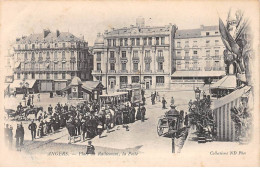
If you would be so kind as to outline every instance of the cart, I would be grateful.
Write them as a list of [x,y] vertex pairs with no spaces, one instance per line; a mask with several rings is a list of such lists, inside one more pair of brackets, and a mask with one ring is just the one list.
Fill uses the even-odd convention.
[[158,120],[157,131],[158,135],[161,136],[166,136],[174,134],[172,133],[177,133],[179,129],[180,123],[179,124],[180,119],[178,118],[181,116],[177,115],[173,115],[167,116],[165,115],[159,118],[161,119]]

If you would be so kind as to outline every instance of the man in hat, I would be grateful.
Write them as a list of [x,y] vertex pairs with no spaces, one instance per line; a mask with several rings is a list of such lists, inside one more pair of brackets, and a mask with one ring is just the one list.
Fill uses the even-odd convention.
[[92,144],[92,141],[88,141],[87,149],[86,154],[89,155],[95,155],[95,148]]
[[28,129],[31,131],[32,141],[36,138],[36,131],[37,127],[36,122],[35,124],[33,119],[31,122],[31,124],[29,124]]
[[166,109],[166,103],[167,103],[164,97],[162,97],[162,106],[163,104],[162,108],[165,109]]

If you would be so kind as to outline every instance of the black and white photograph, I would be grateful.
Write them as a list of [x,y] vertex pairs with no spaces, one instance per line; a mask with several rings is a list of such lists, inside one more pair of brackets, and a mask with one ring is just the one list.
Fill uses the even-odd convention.
[[149,1],[72,1],[44,0],[42,1],[1,1],[0,5],[1,89],[2,94],[1,111],[1,153],[0,166],[78,166],[83,167],[102,166],[196,166],[200,167],[215,166],[260,166],[259,93],[259,1]]

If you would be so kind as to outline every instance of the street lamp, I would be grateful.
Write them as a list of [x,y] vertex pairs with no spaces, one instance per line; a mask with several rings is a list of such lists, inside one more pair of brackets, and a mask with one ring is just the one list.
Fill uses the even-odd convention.
[[195,91],[195,97],[198,101],[200,98],[201,91],[198,86],[194,91]]

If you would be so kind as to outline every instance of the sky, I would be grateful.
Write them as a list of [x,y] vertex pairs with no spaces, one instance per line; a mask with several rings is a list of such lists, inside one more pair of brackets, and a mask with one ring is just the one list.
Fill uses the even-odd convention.
[[249,15],[255,16],[255,12],[259,12],[257,3],[249,3],[250,1],[246,3],[234,1],[222,2],[213,1],[209,2],[205,1],[177,1],[153,1],[144,0],[140,1],[126,1],[122,2],[118,1],[43,1],[28,1],[24,2],[20,1],[7,1],[1,4],[1,48],[5,50],[10,42],[15,41],[16,37],[20,37],[23,35],[29,35],[33,33],[40,33],[46,28],[52,31],[59,30],[62,32],[70,32],[77,36],[84,35],[85,40],[89,42],[89,46],[93,46],[97,33],[113,28],[120,28],[136,24],[136,18],[141,17],[145,17],[145,25],[158,26],[168,25],[169,23],[176,24],[179,29],[184,29],[197,28],[201,25],[218,25],[218,17],[225,19],[230,8],[234,9],[239,8],[245,11]]

